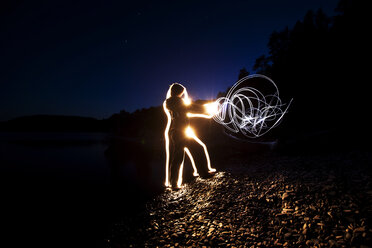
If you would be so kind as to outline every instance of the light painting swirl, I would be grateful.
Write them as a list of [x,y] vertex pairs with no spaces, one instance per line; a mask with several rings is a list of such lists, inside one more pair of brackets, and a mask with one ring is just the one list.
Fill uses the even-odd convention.
[[[234,133],[240,133],[249,138],[256,138],[265,134],[278,125],[287,111],[292,101],[292,100],[287,104],[283,104],[279,96],[279,90],[275,83],[269,78],[263,75],[255,74],[243,78],[240,80],[230,89],[225,97],[218,98],[215,102],[217,109],[212,117],[217,123],[222,124],[225,128]],[[256,88],[249,86],[250,82],[255,79],[262,81],[262,88],[269,92],[264,93]]]

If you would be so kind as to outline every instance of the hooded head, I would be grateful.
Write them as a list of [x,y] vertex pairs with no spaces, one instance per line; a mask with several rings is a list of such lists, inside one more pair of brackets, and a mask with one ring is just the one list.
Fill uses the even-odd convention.
[[174,84],[170,85],[169,90],[168,90],[166,98],[175,97],[182,97],[182,96],[186,97],[187,93],[186,88],[182,85],[178,83],[172,83]]
[[173,83],[170,87],[170,93],[171,97],[181,97],[183,94],[185,90],[185,87],[182,85],[178,83]]

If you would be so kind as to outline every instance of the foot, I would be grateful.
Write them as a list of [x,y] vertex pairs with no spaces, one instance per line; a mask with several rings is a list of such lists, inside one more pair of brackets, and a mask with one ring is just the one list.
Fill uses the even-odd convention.
[[183,186],[175,186],[177,187],[172,187],[172,191],[177,191],[183,188],[181,187]]

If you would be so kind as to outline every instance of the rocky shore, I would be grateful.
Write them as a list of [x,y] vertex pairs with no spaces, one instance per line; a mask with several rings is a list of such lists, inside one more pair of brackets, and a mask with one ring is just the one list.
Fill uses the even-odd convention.
[[185,185],[184,189],[174,192],[165,192],[147,204],[147,210],[139,215],[132,216],[116,224],[106,241],[106,247],[358,247],[363,248],[372,247],[372,213],[371,156],[368,152],[350,151],[342,153],[294,156],[282,155],[274,153],[262,155],[250,160],[239,158],[230,159],[227,167],[210,178],[198,179]]

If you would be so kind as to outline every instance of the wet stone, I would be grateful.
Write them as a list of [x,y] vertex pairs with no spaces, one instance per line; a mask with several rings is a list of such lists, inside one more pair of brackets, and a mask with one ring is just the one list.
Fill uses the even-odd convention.
[[285,233],[284,236],[284,238],[288,239],[289,238],[292,236],[292,233]]

